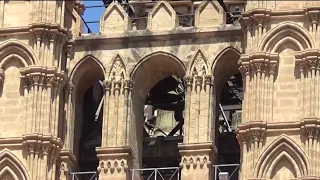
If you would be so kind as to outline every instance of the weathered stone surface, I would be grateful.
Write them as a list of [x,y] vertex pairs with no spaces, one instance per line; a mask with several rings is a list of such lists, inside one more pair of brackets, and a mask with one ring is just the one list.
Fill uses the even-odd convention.
[[228,78],[239,71],[242,73],[245,90],[242,113],[242,123],[239,127],[237,137],[241,147],[240,179],[274,179],[278,180],[297,179],[320,179],[320,131],[319,127],[320,109],[320,76],[319,1],[246,1],[246,12],[242,14],[241,27],[225,23],[226,14],[217,2],[204,1],[195,9],[195,27],[179,27],[179,19],[175,7],[168,1],[159,1],[149,13],[143,29],[140,22],[138,30],[120,5],[114,2],[101,18],[101,34],[85,34],[80,16],[85,9],[81,1],[17,1],[0,1],[0,179],[39,180],[68,180],[70,172],[75,171],[78,162],[79,130],[81,126],[82,96],[89,86],[100,79],[103,83],[104,93],[102,144],[97,150],[99,161],[98,170],[101,179],[126,180],[130,178],[129,169],[141,167],[142,145],[143,108],[147,94],[156,83],[166,77],[172,75],[183,77],[187,88],[185,113],[184,140],[180,146],[182,174],[182,180],[213,179],[212,165],[216,164],[215,125],[216,114],[215,105],[223,85]]

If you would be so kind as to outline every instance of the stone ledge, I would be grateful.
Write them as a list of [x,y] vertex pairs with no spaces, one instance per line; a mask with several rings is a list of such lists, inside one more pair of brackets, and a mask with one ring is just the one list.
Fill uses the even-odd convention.
[[240,26],[228,25],[223,25],[212,28],[198,28],[194,27],[184,28],[177,28],[173,30],[169,31],[153,31],[145,30],[129,31],[122,33],[116,33],[103,35],[99,33],[93,34],[84,34],[80,37],[76,37],[75,40],[77,44],[86,43],[88,40],[97,41],[116,40],[121,41],[125,39],[130,39],[130,41],[134,40],[140,42],[142,37],[145,41],[149,39],[157,40],[161,40],[170,39],[177,37],[184,37],[193,38],[198,36],[201,37],[201,36],[208,37],[212,37],[216,34],[222,35],[225,34],[233,34],[233,36],[243,36]]

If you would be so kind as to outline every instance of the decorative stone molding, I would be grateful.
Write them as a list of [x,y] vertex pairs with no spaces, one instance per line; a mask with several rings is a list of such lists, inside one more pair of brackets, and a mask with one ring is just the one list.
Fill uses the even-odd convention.
[[72,4],[74,5],[74,9],[81,15],[84,15],[84,12],[86,8],[84,4],[83,3],[79,1],[76,1]]
[[246,53],[252,53],[256,51],[257,51],[257,47],[259,46],[260,42],[266,33],[268,27],[268,23],[271,17],[271,10],[265,9],[261,8],[263,9],[255,9],[248,11],[242,13],[242,17],[240,21],[242,28],[247,39],[246,49]]
[[247,179],[250,177],[254,177],[253,175],[253,171],[251,170],[243,169],[246,168],[253,168],[255,163],[259,158],[262,152],[263,148],[265,144],[266,138],[267,123],[265,122],[247,122],[249,123],[241,124],[238,126],[237,135],[237,139],[240,145],[242,156],[241,164],[242,170],[243,168],[242,175],[243,179]]
[[[58,129],[57,129],[59,114],[59,97],[64,85],[67,78],[65,73],[54,68],[46,68],[39,66],[29,66],[21,70],[21,78],[24,90],[24,96],[25,102],[32,103],[28,105],[25,103],[25,113],[24,111],[25,119],[30,123],[27,123],[26,130],[28,133],[32,132],[50,133],[56,137]],[[38,108],[31,108],[33,107],[40,107]]]
[[103,14],[100,20],[100,32],[103,34],[108,34],[117,32],[122,33],[126,31],[131,30],[131,22],[130,18],[126,12],[123,8],[117,1],[113,1],[108,7]]
[[198,7],[195,12],[195,26],[199,28],[203,28],[217,26],[221,25],[225,23],[226,16],[224,11],[223,9],[217,1],[203,1]]
[[195,171],[203,176],[204,179],[209,179],[213,178],[211,176],[212,166],[215,161],[217,153],[217,149],[213,143],[191,143],[189,144],[179,144],[178,146],[181,157],[180,167],[182,168],[181,173],[182,180],[183,179],[188,179],[195,180],[193,174]]
[[[108,119],[108,121],[103,121],[103,129],[109,128],[113,133],[107,132],[107,131],[102,134],[102,147],[124,146],[128,145],[129,131],[130,127],[129,126],[129,113],[123,114],[123,111],[129,112],[131,108],[131,94],[132,88],[134,84],[134,81],[129,79],[121,79],[117,80],[111,79],[113,80],[108,80],[103,83],[105,95],[104,112],[104,119]],[[114,141],[116,138],[107,137],[111,135],[119,137],[119,140]],[[121,122],[119,123],[112,123],[114,122]]]
[[179,18],[177,17],[176,12],[167,1],[159,1],[154,7],[148,16],[148,22],[147,29],[152,31],[165,30],[171,30],[177,27],[178,27],[179,22]]
[[76,163],[76,159],[74,154],[71,151],[67,150],[61,150],[60,154],[58,168],[59,166],[59,180],[69,180],[70,176],[70,172]]
[[273,54],[262,52],[258,52],[250,55],[242,55],[239,61],[240,67],[240,71],[242,74],[244,80],[245,94],[243,106],[242,122],[257,121],[272,121],[273,90],[273,86],[278,65],[278,61],[279,57],[278,54]]
[[296,63],[300,71],[300,110],[300,119],[311,118],[316,118],[320,117],[320,109],[316,107],[318,107],[320,103],[320,90],[312,90],[317,89],[316,87],[320,82],[319,76],[320,70],[320,51],[317,49],[306,49],[306,50],[298,52],[295,55]]
[[104,180],[106,180],[112,178],[118,178],[127,179],[129,176],[129,171],[133,166],[133,156],[132,151],[130,147],[119,147],[115,148],[96,148],[97,156],[99,160],[99,168],[98,166],[99,179]]
[[24,167],[22,162],[12,153],[11,153],[9,149],[5,148],[0,153],[0,173],[0,177],[3,177],[4,174],[9,173],[13,179],[14,178],[15,178],[19,180],[27,180],[29,179],[27,169]]
[[46,179],[49,177],[51,177],[56,174],[56,161],[63,146],[63,145],[62,141],[58,138],[54,138],[50,135],[47,135],[35,133],[36,134],[25,134],[23,137],[23,143],[22,143],[26,150],[28,162],[27,163],[29,166],[29,170],[31,170],[38,167],[37,165],[41,163],[43,164],[47,164],[44,169],[40,169],[39,171],[30,171],[30,179]]
[[38,24],[31,24],[29,27],[29,32],[34,35],[33,48],[35,52],[35,53],[39,60],[36,65],[39,65],[49,67],[54,67],[59,68],[62,60],[61,52],[62,54],[62,48],[67,41],[69,37],[68,35],[68,31],[65,29],[56,24],[36,23]]

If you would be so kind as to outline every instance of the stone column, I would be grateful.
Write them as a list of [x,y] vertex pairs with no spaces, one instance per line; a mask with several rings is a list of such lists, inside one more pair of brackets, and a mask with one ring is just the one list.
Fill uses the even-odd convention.
[[240,70],[242,74],[244,81],[245,96],[244,97],[242,122],[250,123],[256,121],[271,122],[273,118],[272,116],[273,94],[273,87],[275,78],[274,76],[278,63],[278,54],[269,54],[261,52],[250,55],[243,55],[239,61],[240,65]]
[[23,136],[23,145],[25,148],[26,157],[27,161],[27,166],[29,174],[30,179],[49,180],[55,179],[56,173],[57,158],[63,145],[61,140],[58,138],[54,138],[51,136],[42,135],[38,134],[29,134]]
[[[133,142],[129,141],[131,135],[130,134],[131,124],[129,120],[129,115],[131,107],[131,91],[133,84],[133,80],[113,79],[104,82],[105,91],[104,108],[103,130],[102,135],[102,146],[96,149],[99,161],[99,165],[98,170],[100,180],[107,180],[111,179],[116,180],[129,180],[129,171],[133,166],[134,156],[134,152],[137,148]],[[136,132],[132,132],[133,135]]]
[[213,112],[213,97],[212,76],[204,74],[200,75],[188,76],[184,78],[186,86],[186,105],[185,112],[184,135],[184,144],[179,144],[179,148],[182,159],[180,165],[182,169],[181,178],[185,180],[194,180],[199,179],[208,180],[212,179],[212,162],[214,162],[217,151],[215,145],[213,144],[214,140],[213,136],[215,127]]
[[58,180],[71,180],[70,176],[70,172],[71,172],[76,162],[75,156],[74,155],[71,151],[67,150],[61,150],[59,159],[59,163],[58,165],[59,169]]
[[257,162],[262,153],[263,148],[264,148],[266,136],[265,137],[267,124],[265,123],[260,122],[256,122],[246,125],[239,125],[237,138],[240,145],[241,153],[240,174],[240,178],[241,180],[245,180],[250,179],[254,177],[254,169]]

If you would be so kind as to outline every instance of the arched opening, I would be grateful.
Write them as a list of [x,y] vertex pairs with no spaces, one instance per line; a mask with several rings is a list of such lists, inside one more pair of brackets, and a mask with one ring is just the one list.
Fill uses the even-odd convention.
[[21,130],[16,128],[16,127],[20,125],[22,121],[22,114],[16,112],[22,112],[21,108],[24,103],[24,93],[23,86],[21,83],[21,76],[20,69],[25,67],[25,61],[19,55],[11,54],[4,58],[5,59],[0,59],[0,68],[3,72],[4,79],[3,84],[0,85],[0,119],[2,119],[3,128],[0,128],[1,131],[0,134],[1,137],[6,137],[10,134],[9,136],[21,136],[22,134]]
[[[73,150],[75,155],[77,159],[77,164],[74,170],[84,172],[89,172],[96,171],[99,163],[95,149],[101,146],[102,134],[102,123],[103,111],[101,111],[103,95],[103,90],[102,83],[104,79],[104,70],[102,65],[98,60],[91,56],[88,56],[81,60],[74,70],[72,77],[72,82],[75,87],[73,99],[74,105],[75,116],[74,121],[74,127]],[[85,174],[80,178],[87,178]],[[92,176],[90,173],[87,177]]]
[[[143,137],[143,139],[137,138],[136,146],[138,150],[139,157],[143,157],[139,161],[139,165],[143,168],[176,167],[178,167],[181,159],[178,149],[178,143],[183,142],[182,132],[184,104],[184,84],[182,79],[185,75],[186,70],[182,62],[170,54],[160,52],[148,56],[145,58],[136,66],[131,75],[132,79],[135,83],[134,87],[132,90],[133,105],[134,120],[135,118],[136,137]],[[160,172],[163,177],[172,175],[172,170],[164,170]],[[151,172],[144,171],[142,175],[143,176],[149,177]]]
[[[240,53],[236,50],[232,48],[227,48],[219,55],[214,63],[213,68],[214,82],[216,101],[216,126],[215,142],[218,150],[217,163],[218,165],[227,164],[240,164],[240,147],[237,140],[235,131],[239,123],[241,123],[243,88],[242,76],[239,71],[238,59],[240,58]],[[225,167],[219,167],[222,172],[228,172],[230,176],[233,173],[233,174],[229,179],[238,179],[238,174],[234,173],[236,166],[227,166]]]

